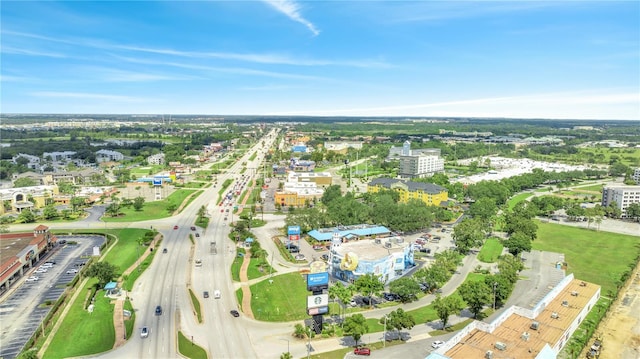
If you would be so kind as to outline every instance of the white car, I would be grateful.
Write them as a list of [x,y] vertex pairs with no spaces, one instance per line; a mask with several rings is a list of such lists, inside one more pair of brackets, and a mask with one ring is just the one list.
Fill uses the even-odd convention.
[[78,273],[78,270],[76,269],[69,269],[71,270],[67,270],[66,273],[67,274],[74,274]]
[[435,341],[431,344],[432,348],[436,349],[441,347],[444,343],[444,341],[438,340],[436,341]]
[[48,270],[45,268],[41,268],[43,267],[39,268],[34,272],[37,273],[46,273]]
[[149,334],[149,328],[147,326],[143,326],[141,329],[141,338],[147,338]]
[[219,299],[221,298],[221,294],[220,290],[215,290],[214,293],[214,297],[215,299]]
[[35,282],[39,280],[39,277],[35,276],[31,276],[26,279],[26,282]]

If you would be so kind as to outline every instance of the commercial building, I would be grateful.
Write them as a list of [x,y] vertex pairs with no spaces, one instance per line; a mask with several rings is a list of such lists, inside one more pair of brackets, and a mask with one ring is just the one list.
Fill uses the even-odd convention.
[[362,149],[364,143],[360,141],[341,141],[343,142],[335,141],[328,141],[324,143],[324,148],[328,151],[337,152],[337,153],[346,154],[349,148],[352,148],[358,150]]
[[11,286],[24,276],[26,272],[36,264],[44,254],[50,250],[56,244],[57,238],[49,232],[49,227],[42,225],[38,225],[32,232],[0,234],[0,244],[3,248],[0,252],[0,293],[4,293]]
[[316,181],[320,178],[310,175],[315,175],[315,173],[301,173],[289,172],[287,179],[283,186],[282,190],[276,191],[274,197],[275,203],[284,206],[302,207],[311,203],[315,200],[319,200],[324,193],[324,188],[319,188]]
[[511,306],[490,323],[474,321],[452,337],[441,347],[429,355],[426,359],[456,359],[479,358],[491,359],[506,358],[531,359],[555,359],[560,351],[567,343],[580,324],[595,305],[600,297],[600,286],[575,279],[571,273],[555,287],[532,309]]
[[432,176],[434,174],[444,171],[444,159],[438,155],[420,154],[421,155],[404,156],[400,156],[400,162],[399,173],[402,178],[420,178]]
[[328,172],[296,172],[290,171],[287,176],[287,182],[298,183],[315,183],[319,187],[326,187],[331,186],[332,182],[332,175]]
[[365,239],[370,239],[380,237],[387,237],[391,235],[391,231],[386,227],[377,225],[359,224],[360,225],[342,226],[325,228],[309,231],[307,234],[315,240],[322,242],[327,242],[331,240],[336,236],[344,240]]
[[613,203],[614,203],[617,208],[621,210],[622,216],[624,218],[628,217],[626,209],[633,203],[640,203],[640,186],[608,186],[603,188],[602,197],[602,206],[605,207]]
[[71,184],[77,185],[90,184],[96,182],[102,182],[103,174],[102,172],[94,169],[87,168],[77,171],[51,172],[46,172],[41,182],[45,185],[56,185],[62,182],[73,183]]
[[428,205],[438,206],[443,202],[448,201],[448,191],[443,187],[429,183],[406,181],[389,178],[377,178],[368,183],[367,192],[375,193],[385,189],[399,192],[401,202],[407,202],[411,199],[417,199]]
[[413,246],[401,237],[392,237],[346,241],[337,231],[333,236],[329,258],[329,274],[335,278],[343,281],[352,282],[362,275],[371,274],[378,276],[381,282],[386,283],[402,276],[408,270],[415,267]]

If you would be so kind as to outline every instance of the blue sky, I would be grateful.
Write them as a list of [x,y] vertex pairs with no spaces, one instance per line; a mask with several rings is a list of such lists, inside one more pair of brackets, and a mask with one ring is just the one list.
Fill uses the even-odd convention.
[[261,115],[497,117],[603,119],[640,119],[640,1],[599,2],[575,1],[530,2],[520,1],[271,1],[65,1],[1,1],[0,105],[3,113],[116,113]]

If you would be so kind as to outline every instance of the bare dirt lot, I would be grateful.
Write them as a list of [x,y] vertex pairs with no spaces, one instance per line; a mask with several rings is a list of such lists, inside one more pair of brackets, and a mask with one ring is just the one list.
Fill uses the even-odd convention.
[[600,359],[640,359],[640,263],[635,268],[632,278],[626,287],[622,289],[617,300],[613,305],[610,313],[603,321],[596,331],[603,334],[603,349],[601,353]]

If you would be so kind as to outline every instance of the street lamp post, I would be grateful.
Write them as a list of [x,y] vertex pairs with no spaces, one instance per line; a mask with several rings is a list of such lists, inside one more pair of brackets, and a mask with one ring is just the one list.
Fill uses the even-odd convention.
[[386,331],[387,319],[387,315],[385,315],[384,318],[384,323],[383,340],[383,348],[386,348]]
[[290,353],[290,343],[289,339],[281,338],[278,340],[287,341],[287,353]]
[[493,285],[493,298],[494,296],[493,305],[493,309],[495,312],[496,302],[496,288],[498,283],[496,282],[494,282]]

